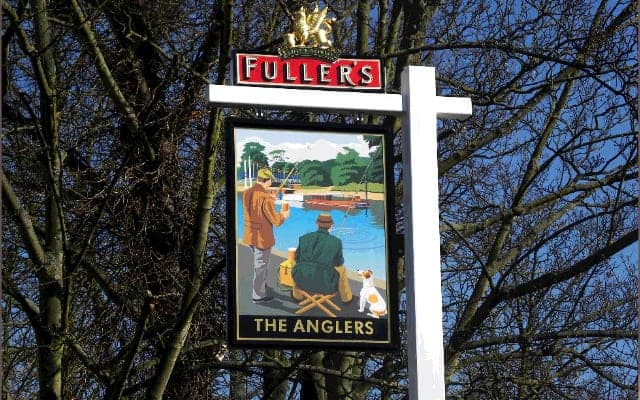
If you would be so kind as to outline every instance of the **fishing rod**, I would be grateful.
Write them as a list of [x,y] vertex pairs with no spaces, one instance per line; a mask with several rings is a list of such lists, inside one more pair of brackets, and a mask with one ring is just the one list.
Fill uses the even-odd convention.
[[[300,161],[295,162],[293,166],[285,178],[282,182],[279,187],[279,190],[281,190],[284,186],[291,175],[295,169],[297,169],[298,164],[303,160],[298,160]],[[307,152],[310,152],[310,146],[307,146],[306,148]]]
[[300,161],[299,161],[295,163],[285,178],[281,183],[279,187],[279,191],[280,190],[282,189],[293,172],[297,167],[297,166]]

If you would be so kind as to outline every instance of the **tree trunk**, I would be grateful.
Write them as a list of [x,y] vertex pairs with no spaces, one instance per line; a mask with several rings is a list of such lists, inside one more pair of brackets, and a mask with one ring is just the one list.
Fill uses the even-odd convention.
[[219,145],[219,139],[222,126],[219,110],[212,110],[211,117],[210,130],[207,136],[206,150],[203,172],[194,231],[194,239],[190,277],[187,287],[183,296],[180,318],[176,323],[173,336],[167,348],[163,353],[152,385],[146,398],[150,400],[161,400],[179,355],[187,338],[193,317],[200,303],[199,296],[202,284],[202,267],[206,246],[208,229],[211,216],[210,211],[214,196],[214,170],[217,150]]
[[36,45],[40,52],[42,69],[40,78],[41,100],[40,108],[41,112],[40,122],[43,135],[44,146],[47,150],[44,169],[48,174],[45,252],[46,253],[42,272],[40,275],[40,328],[37,335],[38,347],[40,395],[41,399],[53,400],[62,398],[62,361],[64,349],[63,330],[63,299],[64,227],[61,203],[61,160],[59,152],[59,140],[56,89],[57,84],[54,54],[53,32],[49,22],[45,0],[34,0],[32,4],[35,16]]
[[[231,370],[230,375],[230,398],[241,400],[248,400],[247,389],[247,385],[246,378],[245,374],[241,371],[235,370]],[[243,355],[242,351],[237,350],[230,353],[230,359],[234,361],[243,361]]]
[[[339,376],[332,375],[325,378],[327,382],[326,389],[328,399],[338,399],[359,400],[364,399],[364,395],[367,391],[365,385],[354,385],[353,379],[346,379]],[[325,357],[325,367],[337,370],[344,374],[354,375],[358,376],[363,372],[356,352],[332,352]]]
[[[325,375],[317,373],[304,372],[303,377],[300,400],[330,400],[327,396]],[[325,353],[321,351],[310,354],[310,364],[314,366],[323,367],[323,362]]]
[[[286,398],[288,383],[287,377],[283,375],[282,370],[275,368],[263,368],[263,386],[264,394],[263,399],[267,400],[283,400]],[[282,351],[268,351],[264,353],[269,359],[278,360],[282,359],[283,356]]]
[[358,5],[357,14],[358,22],[357,31],[356,56],[363,56],[367,53],[369,48],[368,44],[369,38],[369,18],[371,10],[371,5],[369,0],[359,0]]

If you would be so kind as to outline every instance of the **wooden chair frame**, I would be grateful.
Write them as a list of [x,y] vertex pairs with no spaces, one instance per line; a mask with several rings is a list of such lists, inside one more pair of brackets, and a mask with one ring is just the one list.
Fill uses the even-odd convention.
[[333,318],[338,317],[332,311],[325,307],[323,303],[327,304],[337,311],[341,311],[341,308],[335,304],[332,300],[338,293],[325,294],[317,293],[311,294],[297,287],[295,287],[296,292],[302,294],[305,298],[299,302],[300,308],[295,312],[296,316],[302,314],[316,307],[320,309],[328,315]]

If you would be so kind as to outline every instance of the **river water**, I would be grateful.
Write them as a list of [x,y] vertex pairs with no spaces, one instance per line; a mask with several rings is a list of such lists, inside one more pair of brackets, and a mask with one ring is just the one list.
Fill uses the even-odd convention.
[[[349,270],[364,269],[371,269],[377,279],[386,281],[387,261],[387,246],[385,232],[385,217],[384,202],[379,200],[370,200],[370,208],[366,210],[357,210],[353,209],[348,211],[334,209],[330,211],[318,210],[304,207],[290,207],[291,217],[280,227],[273,228],[276,242],[275,249],[284,252],[291,247],[297,247],[299,237],[306,233],[317,230],[315,220],[320,213],[330,213],[334,221],[334,226],[331,233],[342,240],[345,265]],[[241,194],[238,194],[236,206],[237,223],[236,230],[239,240],[243,237],[244,229]]]

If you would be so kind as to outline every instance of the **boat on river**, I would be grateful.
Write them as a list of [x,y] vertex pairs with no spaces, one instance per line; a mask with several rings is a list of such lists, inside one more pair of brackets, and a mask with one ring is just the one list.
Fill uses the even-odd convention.
[[304,195],[302,193],[298,193],[295,188],[285,187],[281,188],[277,187],[268,188],[268,192],[277,200],[280,200],[290,202],[298,202],[302,203],[304,199]]
[[351,195],[340,193],[324,193],[320,194],[310,194],[304,196],[304,207],[310,208],[323,210],[338,209],[348,210],[346,209],[365,209],[369,208],[370,204],[368,199],[363,199],[358,195]]

